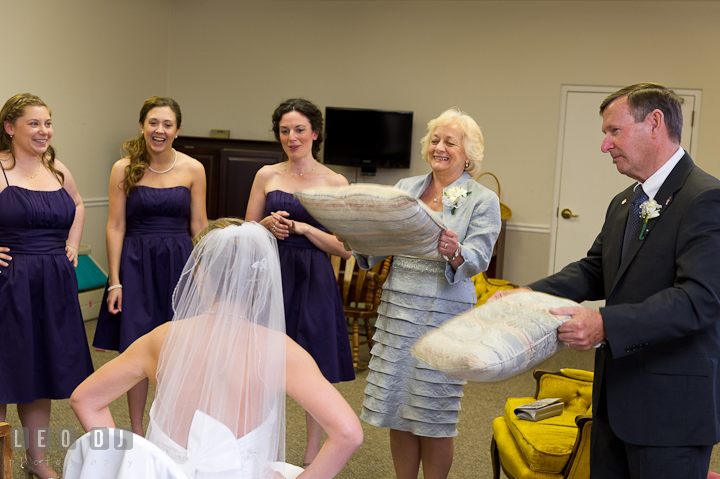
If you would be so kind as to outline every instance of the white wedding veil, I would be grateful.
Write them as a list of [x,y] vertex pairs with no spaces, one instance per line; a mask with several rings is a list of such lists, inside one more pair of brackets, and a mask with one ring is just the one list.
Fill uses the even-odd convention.
[[[190,460],[192,441],[205,441],[203,449],[219,447],[223,441],[228,442],[252,434],[252,458],[242,458],[255,464],[254,470],[266,471],[268,464],[285,460],[285,372],[286,336],[280,267],[276,240],[265,228],[253,222],[213,229],[199,241],[185,267],[173,296],[174,316],[161,350],[157,373],[158,386],[153,406],[152,428],[156,427],[180,446],[187,449]],[[218,434],[218,422],[224,434]]]

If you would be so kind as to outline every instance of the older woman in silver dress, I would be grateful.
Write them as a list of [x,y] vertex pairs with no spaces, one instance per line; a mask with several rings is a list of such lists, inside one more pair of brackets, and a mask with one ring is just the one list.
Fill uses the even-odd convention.
[[[447,227],[439,238],[438,249],[445,261],[433,261],[395,255],[391,270],[383,289],[382,303],[379,308],[369,373],[361,419],[375,426],[389,428],[391,448],[397,478],[417,478],[421,462],[425,479],[446,478],[453,460],[453,437],[457,435],[458,413],[464,380],[450,377],[415,359],[409,351],[420,337],[456,315],[474,307],[476,302],[475,289],[471,278],[487,269],[500,228],[500,210],[497,196],[474,180],[480,171],[484,142],[480,128],[470,116],[456,109],[449,109],[429,123],[426,136],[421,140],[423,158],[431,165],[431,174],[399,180],[396,187],[407,191],[441,215]],[[360,266],[367,268],[382,261],[382,257],[357,255]]]

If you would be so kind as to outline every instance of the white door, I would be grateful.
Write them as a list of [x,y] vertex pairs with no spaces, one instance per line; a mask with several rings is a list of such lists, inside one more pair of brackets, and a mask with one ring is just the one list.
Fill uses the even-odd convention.
[[[620,88],[611,87],[563,86],[556,165],[549,274],[555,273],[568,264],[584,257],[602,226],[608,205],[615,195],[633,183],[632,179],[618,173],[610,155],[599,150],[603,136],[601,130],[602,118],[599,114],[599,107],[605,97]],[[697,90],[675,90],[683,102],[683,116],[682,147],[692,156],[696,148],[701,91]]]

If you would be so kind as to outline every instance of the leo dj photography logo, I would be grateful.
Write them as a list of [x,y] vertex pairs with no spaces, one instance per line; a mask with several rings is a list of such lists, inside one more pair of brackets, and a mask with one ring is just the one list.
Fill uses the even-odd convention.
[[[114,428],[93,428],[89,433],[83,444],[87,443],[87,447],[96,450],[131,450],[133,445],[133,434],[129,430]],[[32,435],[33,442],[38,449],[46,450],[55,448],[61,450],[72,450],[76,448],[77,430],[73,427],[52,428],[48,427],[41,427],[33,430]],[[14,427],[11,431],[11,450],[25,450],[30,442],[31,432],[27,427]]]

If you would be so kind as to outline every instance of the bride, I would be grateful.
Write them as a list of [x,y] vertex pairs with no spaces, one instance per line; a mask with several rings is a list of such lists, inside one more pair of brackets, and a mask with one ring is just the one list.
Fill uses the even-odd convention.
[[[227,477],[250,478],[280,477],[275,471],[280,471],[285,477],[328,478],[336,476],[362,441],[362,429],[356,415],[339,393],[322,375],[311,356],[286,335],[279,261],[275,238],[261,225],[220,218],[198,235],[199,241],[185,267],[173,297],[174,318],[136,341],[123,353],[85,380],[73,393],[69,403],[86,431],[98,427],[115,427],[108,405],[147,376],[157,391],[151,409],[147,439],[176,462],[187,477]],[[283,467],[285,451],[285,396],[286,392],[320,422],[328,437],[318,456],[306,470],[287,465]],[[70,453],[65,465],[66,478]],[[89,464],[81,464],[77,469],[83,469]]]

